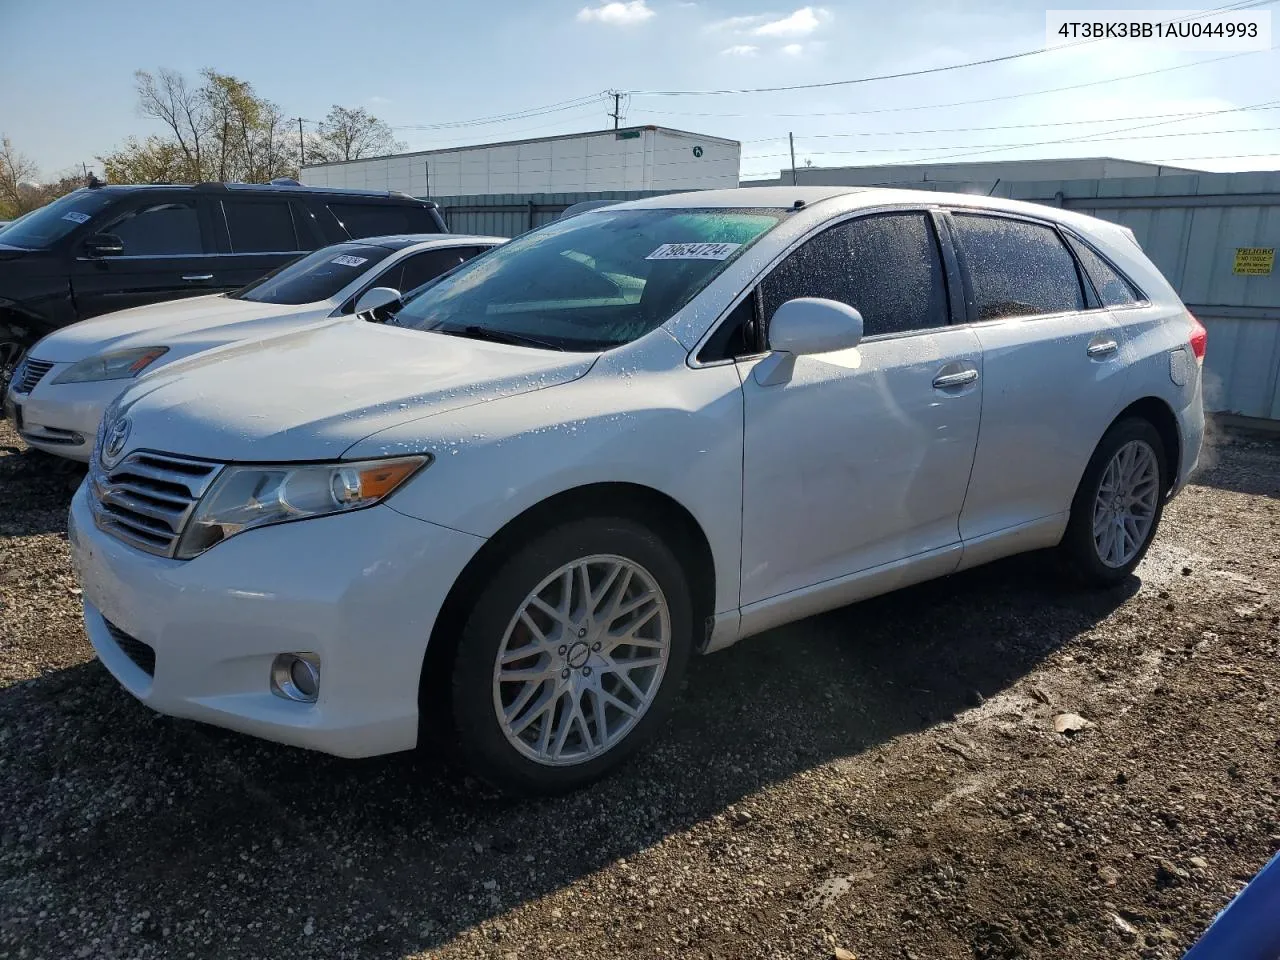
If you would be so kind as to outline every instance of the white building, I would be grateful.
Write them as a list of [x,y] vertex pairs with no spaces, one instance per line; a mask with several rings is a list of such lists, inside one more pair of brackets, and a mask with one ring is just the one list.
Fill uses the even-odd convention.
[[417,197],[441,198],[476,195],[570,193],[610,191],[672,191],[737,187],[739,180],[741,145],[736,141],[654,126],[641,126],[587,133],[409,153],[374,158],[303,166],[300,178],[305,185],[399,191]]
[[[1016,181],[1036,181],[1168,176],[1203,172],[1188,168],[1105,157],[1081,157],[1077,158],[977,161],[832,167],[817,166],[796,168],[794,181],[800,185],[867,186],[906,186],[919,183],[956,185]],[[778,178],[754,179],[741,182],[743,186],[789,185],[793,183],[792,169],[782,169]]]

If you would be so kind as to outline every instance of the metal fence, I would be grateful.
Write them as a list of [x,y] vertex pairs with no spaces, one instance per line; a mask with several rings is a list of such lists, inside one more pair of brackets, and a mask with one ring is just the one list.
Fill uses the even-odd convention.
[[523,194],[501,194],[435,198],[451,232],[508,237],[514,236],[557,219],[566,208],[578,202],[601,199],[622,201],[658,195],[668,191],[606,191],[598,192]]

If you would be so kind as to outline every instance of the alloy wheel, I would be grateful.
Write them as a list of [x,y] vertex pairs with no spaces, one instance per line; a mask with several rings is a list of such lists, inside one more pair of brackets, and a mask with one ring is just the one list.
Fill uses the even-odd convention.
[[1143,440],[1132,440],[1120,447],[1109,462],[1103,473],[1095,500],[1093,515],[1093,538],[1098,557],[1107,567],[1122,568],[1135,557],[1145,544],[1154,523],[1160,495],[1160,472],[1155,450]]
[[493,705],[506,738],[522,755],[544,765],[563,766],[588,762],[608,752],[629,734],[657,697],[670,656],[672,632],[670,609],[657,580],[639,564],[616,555],[591,555],[560,566],[528,594],[508,626],[493,667]]

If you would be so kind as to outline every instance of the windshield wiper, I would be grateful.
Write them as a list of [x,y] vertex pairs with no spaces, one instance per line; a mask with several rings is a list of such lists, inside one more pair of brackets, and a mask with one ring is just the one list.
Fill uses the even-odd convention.
[[434,327],[431,331],[473,339],[510,345],[528,346],[565,352],[565,347],[549,341],[522,334],[488,328],[475,325],[471,325],[460,328]]

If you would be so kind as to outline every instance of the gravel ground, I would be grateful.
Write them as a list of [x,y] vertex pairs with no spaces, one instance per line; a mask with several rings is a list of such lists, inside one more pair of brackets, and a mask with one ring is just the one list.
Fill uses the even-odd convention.
[[[1197,483],[1173,504],[1138,578],[1108,594],[1064,586],[1045,557],[1018,558],[776,630],[693,664],[681,704],[657,745],[609,781],[565,799],[513,802],[438,764],[402,757],[356,762],[331,759],[152,714],[120,689],[94,658],[80,627],[80,603],[65,544],[65,510],[78,475],[31,453],[0,422],[0,958],[21,957],[720,957],[997,958],[1176,958],[1280,844],[1280,443],[1220,436]],[[1082,730],[1058,734],[1053,719],[1069,712],[1089,721]]]

